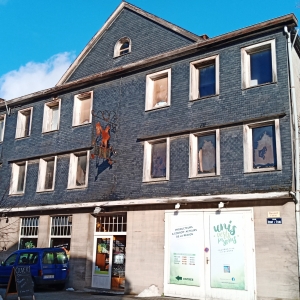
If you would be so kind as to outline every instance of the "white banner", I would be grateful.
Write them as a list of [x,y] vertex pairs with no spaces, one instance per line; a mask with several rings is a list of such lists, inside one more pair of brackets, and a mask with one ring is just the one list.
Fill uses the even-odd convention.
[[218,288],[242,290],[245,290],[245,251],[244,242],[245,238],[244,223],[244,219],[243,214],[236,214],[222,213],[218,215],[210,215],[210,235],[211,251],[210,249],[211,257],[211,288]]
[[200,265],[199,267],[200,240],[203,236],[199,215],[193,214],[180,214],[180,212],[176,215],[172,215],[170,218],[171,232],[169,232],[170,244],[170,276],[169,283],[173,284],[195,286],[200,286]]

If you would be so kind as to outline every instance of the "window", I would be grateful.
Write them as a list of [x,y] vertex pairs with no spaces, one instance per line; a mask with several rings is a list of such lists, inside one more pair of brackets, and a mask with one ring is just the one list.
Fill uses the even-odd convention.
[[32,113],[32,108],[30,108],[28,109],[22,110],[18,112],[17,122],[16,133],[16,138],[22,138],[30,136],[31,132]]
[[47,132],[54,131],[59,129],[60,115],[60,99],[58,99],[45,104],[44,107],[43,126],[42,132]]
[[276,62],[276,57],[275,40],[271,40],[263,43],[253,45],[243,48],[241,53],[242,65],[242,88],[246,88],[262,84],[269,83],[277,81]]
[[10,187],[10,194],[23,194],[25,190],[25,186],[27,169],[27,162],[22,162],[24,163],[13,163],[12,166],[12,173]]
[[169,139],[170,138],[152,141],[145,141],[144,146],[144,168],[143,181],[145,182],[152,181],[169,180],[169,155],[170,157],[169,148]]
[[68,182],[68,188],[80,188],[87,187],[88,181],[89,159],[89,151],[84,151],[86,152],[83,152],[72,154],[70,156],[69,179]]
[[57,157],[52,157],[50,158],[40,159],[39,166],[39,171],[37,188],[37,192],[47,191],[51,191],[54,190],[55,179],[56,169],[56,165]]
[[116,215],[97,216],[96,223],[96,232],[126,232],[127,226],[127,215],[125,214],[120,214]]
[[126,54],[131,52],[131,40],[127,37],[123,37],[125,38],[121,38],[115,45],[114,50],[114,57],[118,57]]
[[68,255],[69,255],[71,239],[72,227],[72,216],[70,215],[65,215],[63,216],[55,216],[51,218],[51,232],[50,243],[50,247],[61,247],[65,249],[66,250]]
[[77,126],[86,124],[91,123],[92,119],[92,113],[91,115],[92,107],[92,92],[87,92],[75,96],[74,100],[73,121],[73,126]]
[[282,170],[281,153],[280,133],[279,128],[279,119],[275,119],[274,121],[251,124],[244,125],[244,166],[245,172],[254,172],[276,170]]
[[146,80],[146,99],[145,110],[150,110],[163,107],[170,105],[171,91],[171,69],[161,71],[153,74],[147,75]]
[[3,142],[4,137],[5,123],[6,119],[6,115],[0,115],[0,142]]
[[220,136],[219,129],[210,131],[193,134],[190,134],[190,155],[189,164],[190,162],[189,171],[189,178],[197,177],[201,177],[212,176],[220,175]]
[[204,97],[211,96],[219,94],[219,55],[214,56],[199,60],[191,63],[190,66],[190,100],[195,100]]
[[21,218],[20,239],[19,245],[19,249],[24,249],[35,248],[37,247],[38,235],[39,217],[28,217],[24,218]]

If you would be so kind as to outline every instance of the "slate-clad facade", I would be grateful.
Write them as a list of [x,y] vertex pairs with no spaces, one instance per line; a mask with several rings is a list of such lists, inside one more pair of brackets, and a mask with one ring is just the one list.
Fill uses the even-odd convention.
[[[77,287],[89,286],[124,290],[128,293],[138,293],[153,284],[165,295],[202,299],[296,299],[298,295],[298,263],[295,208],[294,200],[290,193],[295,190],[292,115],[290,96],[287,39],[283,32],[284,25],[291,30],[296,24],[295,16],[291,15],[266,22],[263,26],[255,26],[215,40],[197,36],[171,25],[127,3],[122,3],[104,26],[103,33],[96,38],[92,46],[88,46],[55,87],[46,91],[8,101],[9,115],[4,104],[0,102],[0,115],[6,114],[4,141],[0,144],[0,192],[2,216],[7,217],[14,231],[9,239],[3,239],[1,246],[10,252],[19,247],[20,220],[31,217],[39,217],[37,247],[47,247],[55,237],[51,229],[54,216],[71,216],[68,220],[72,226],[69,248],[71,265],[70,286]],[[276,139],[280,136],[280,159],[282,166],[269,171],[245,171],[245,149],[248,145],[245,129],[278,123]],[[276,81],[243,89],[241,49],[275,39],[276,59]],[[219,131],[219,156],[217,163],[220,171],[213,176],[191,177],[191,139],[207,133],[212,134]],[[219,59],[219,94],[190,101],[191,63],[215,56]],[[220,216],[220,222],[237,222],[239,250],[238,254],[243,265],[242,280],[234,276],[235,262],[230,263],[230,256],[219,256],[214,241],[215,216]],[[146,144],[167,140],[169,145],[168,179],[157,181],[145,181]],[[170,105],[145,111],[147,76],[170,68]],[[88,179],[86,187],[70,188],[70,155],[87,151],[88,155]],[[87,92],[92,92],[92,122],[73,127],[74,98]],[[53,191],[37,192],[40,160],[57,156]],[[109,144],[112,148],[112,165],[105,159],[92,157],[95,152],[96,125],[98,121],[104,129],[107,124],[111,125]],[[173,247],[179,249],[187,240],[177,245],[171,235],[181,228],[196,228],[195,246],[187,256],[175,256]],[[60,99],[60,114],[59,129],[48,133],[42,133],[45,103]],[[15,139],[18,111],[32,107],[31,135],[21,139]],[[13,166],[28,161],[24,192],[16,195],[11,192]],[[184,260],[192,261],[200,273],[189,279],[196,284],[180,282],[173,276],[178,264],[183,264],[182,273],[186,272]],[[116,41],[127,36],[131,43],[131,51],[125,55],[113,58]],[[215,261],[219,261],[226,274],[219,286],[213,281]],[[271,212],[283,220],[281,225],[267,225],[267,219]],[[126,216],[121,222],[125,227],[111,228],[104,222]],[[110,242],[111,252],[101,252]],[[224,278],[231,272],[230,284]],[[221,201],[226,208],[219,207]],[[181,207],[174,210],[176,203]],[[107,258],[101,263],[102,256]]]

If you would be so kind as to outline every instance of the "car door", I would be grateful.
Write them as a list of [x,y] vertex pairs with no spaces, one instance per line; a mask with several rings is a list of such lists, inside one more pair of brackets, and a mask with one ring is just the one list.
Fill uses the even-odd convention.
[[15,253],[11,255],[1,264],[0,269],[0,283],[7,284],[9,280],[11,272],[15,264],[19,254]]

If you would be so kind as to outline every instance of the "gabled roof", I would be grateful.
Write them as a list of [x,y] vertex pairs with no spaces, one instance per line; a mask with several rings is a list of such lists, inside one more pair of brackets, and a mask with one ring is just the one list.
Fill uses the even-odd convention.
[[103,26],[94,36],[76,59],[71,65],[62,77],[57,84],[57,86],[62,84],[66,82],[76,69],[83,60],[100,39],[106,31],[116,19],[125,8],[130,10],[163,26],[191,40],[197,42],[202,41],[208,38],[206,35],[198,36],[180,27],[162,19],[139,8],[133,5],[126,2],[122,2],[114,12],[108,19]]

